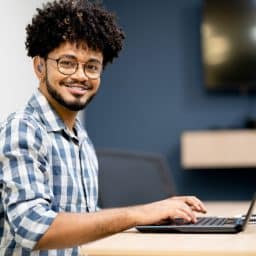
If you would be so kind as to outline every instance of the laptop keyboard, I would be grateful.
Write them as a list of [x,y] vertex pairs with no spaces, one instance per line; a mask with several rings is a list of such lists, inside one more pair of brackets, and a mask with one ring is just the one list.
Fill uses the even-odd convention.
[[198,217],[196,223],[192,223],[184,222],[184,219],[176,219],[171,223],[169,224],[180,225],[199,226],[222,226],[225,224],[235,224],[237,221],[237,219],[235,218],[214,217]]
[[225,224],[233,224],[237,221],[236,220],[235,218],[228,218],[212,217],[203,217],[201,218],[197,218],[197,222],[188,225],[201,226],[221,226]]

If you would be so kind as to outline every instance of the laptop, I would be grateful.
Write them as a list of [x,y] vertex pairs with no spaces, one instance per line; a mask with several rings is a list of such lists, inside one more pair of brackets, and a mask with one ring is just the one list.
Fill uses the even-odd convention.
[[141,232],[158,233],[237,233],[243,231],[246,227],[251,217],[256,199],[256,193],[255,193],[249,207],[247,213],[244,218],[242,216],[237,218],[233,217],[198,217],[196,223],[188,223],[181,219],[176,219],[167,223],[159,224],[146,225],[136,226],[136,229]]

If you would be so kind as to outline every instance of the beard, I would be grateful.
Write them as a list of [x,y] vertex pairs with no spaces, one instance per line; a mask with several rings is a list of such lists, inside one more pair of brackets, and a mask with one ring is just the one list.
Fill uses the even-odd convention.
[[[85,108],[92,100],[95,97],[96,93],[92,95],[84,102],[81,101],[79,97],[77,97],[77,99],[73,101],[71,101],[65,100],[63,96],[53,87],[49,81],[47,75],[45,80],[46,84],[46,87],[48,92],[51,96],[51,97],[55,99],[58,103],[66,108],[71,111],[79,111]],[[61,85],[62,86],[64,86],[63,82]],[[89,89],[90,91],[90,88]]]

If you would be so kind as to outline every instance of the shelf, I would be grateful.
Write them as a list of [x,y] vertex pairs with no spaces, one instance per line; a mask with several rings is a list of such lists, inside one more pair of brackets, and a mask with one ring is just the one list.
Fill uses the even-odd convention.
[[256,130],[219,130],[215,131],[188,131],[183,133],[181,137],[181,164],[184,169],[230,168],[249,168],[256,167]]

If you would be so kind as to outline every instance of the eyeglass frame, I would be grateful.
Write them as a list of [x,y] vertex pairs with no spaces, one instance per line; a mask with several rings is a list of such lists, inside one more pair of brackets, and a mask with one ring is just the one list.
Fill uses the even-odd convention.
[[[76,62],[76,69],[75,67],[74,72],[70,73],[71,74],[64,73],[60,70],[59,63],[60,60],[64,58],[69,58],[66,56],[61,56],[61,57],[54,59],[56,58],[47,57],[46,60],[48,59],[51,60],[56,61],[57,65],[57,68],[60,73],[64,75],[72,75],[76,73],[79,67],[79,64],[83,65],[83,71],[86,76],[90,79],[96,79],[100,78],[103,70],[103,66],[97,59],[96,61],[101,65],[101,69],[99,73],[94,73],[98,75],[97,77],[91,77],[91,76],[87,74],[86,69],[86,64],[90,62],[92,60],[90,60],[86,62],[81,62],[79,61],[75,58],[73,58],[74,62]],[[93,61],[95,61],[94,59]]]

